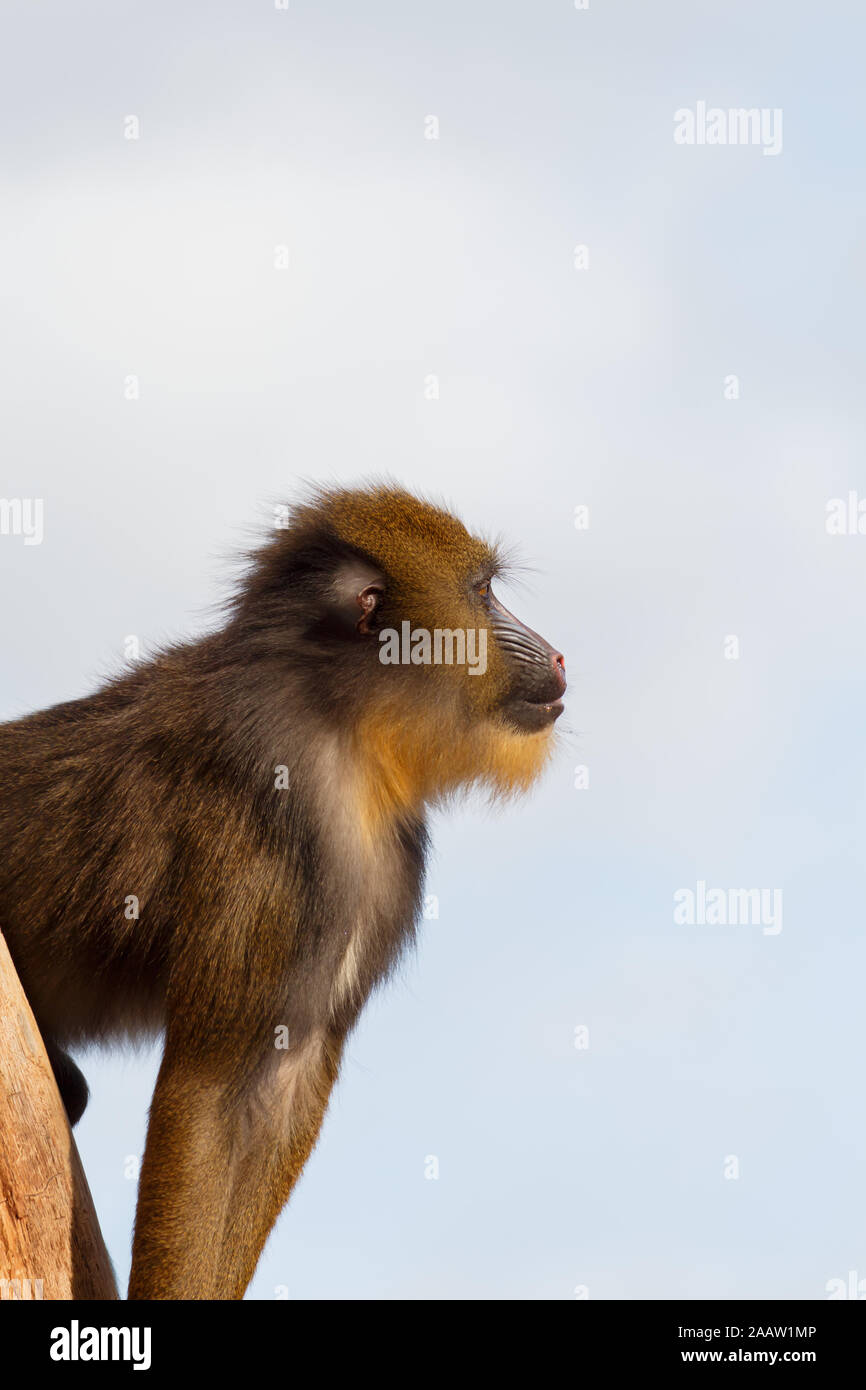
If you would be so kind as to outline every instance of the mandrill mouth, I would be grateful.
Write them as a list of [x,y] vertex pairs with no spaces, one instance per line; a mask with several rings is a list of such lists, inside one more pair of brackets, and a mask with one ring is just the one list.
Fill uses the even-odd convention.
[[551,701],[537,703],[524,700],[517,700],[505,707],[503,712],[510,723],[517,729],[523,732],[540,732],[551,728],[564,709],[563,701],[558,698]]

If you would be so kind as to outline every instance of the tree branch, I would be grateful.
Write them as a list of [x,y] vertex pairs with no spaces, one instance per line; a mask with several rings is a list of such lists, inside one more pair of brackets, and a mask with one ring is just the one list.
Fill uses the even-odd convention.
[[116,1283],[81,1163],[41,1036],[0,932],[0,1299],[117,1299]]

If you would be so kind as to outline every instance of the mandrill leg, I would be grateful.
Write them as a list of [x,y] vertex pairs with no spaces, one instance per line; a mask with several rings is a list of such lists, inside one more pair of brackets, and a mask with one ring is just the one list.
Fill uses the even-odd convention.
[[[248,1103],[252,1117],[248,1144],[237,1166],[227,1216],[215,1297],[242,1299],[272,1227],[286,1203],[317,1140],[339,1066],[342,1040],[332,1035],[313,1034],[305,1044],[282,1055],[282,1060],[269,1066]],[[256,1116],[266,1117],[263,1124],[256,1123]]]
[[241,1299],[251,1278],[265,1242],[316,1141],[339,1064],[342,1041],[317,1031],[290,1049],[248,1062],[199,1056],[193,1063],[183,1049],[167,1047],[155,1091],[140,1182],[129,1299]]

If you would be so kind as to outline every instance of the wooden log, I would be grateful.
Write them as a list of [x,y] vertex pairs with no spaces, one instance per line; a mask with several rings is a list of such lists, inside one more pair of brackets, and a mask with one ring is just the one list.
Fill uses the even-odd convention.
[[0,1299],[116,1299],[118,1295],[114,1276],[81,1162],[43,1043],[4,940],[0,932]]

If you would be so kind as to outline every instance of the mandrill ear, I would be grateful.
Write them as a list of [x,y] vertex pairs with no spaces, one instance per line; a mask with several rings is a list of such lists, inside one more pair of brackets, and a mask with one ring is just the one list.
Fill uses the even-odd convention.
[[358,634],[368,635],[376,631],[376,613],[385,592],[385,577],[374,565],[362,559],[353,557],[340,561],[333,573],[327,589],[325,602],[326,624],[335,633],[348,637]]

